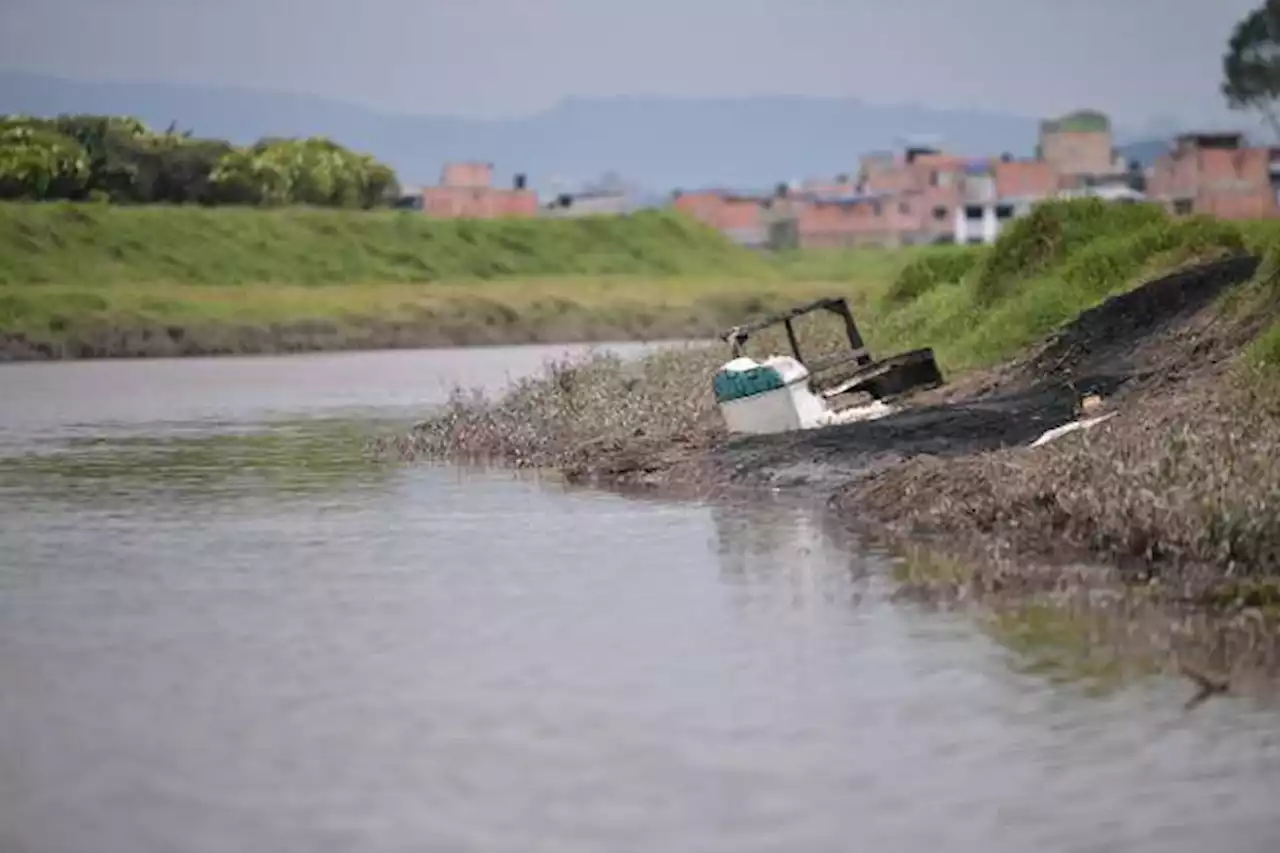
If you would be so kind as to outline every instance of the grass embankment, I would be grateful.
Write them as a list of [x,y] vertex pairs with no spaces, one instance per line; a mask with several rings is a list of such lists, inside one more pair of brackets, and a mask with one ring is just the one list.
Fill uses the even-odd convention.
[[[1064,582],[1063,557],[1110,563],[1123,579],[1160,582],[1169,596],[1219,603],[1280,601],[1275,579],[1280,578],[1280,324],[1280,228],[1273,223],[1235,224],[1200,218],[1173,220],[1157,209],[1078,201],[1044,206],[1013,225],[991,249],[960,248],[924,254],[877,286],[856,289],[859,318],[877,354],[932,344],[955,388],[1016,387],[1073,393],[1064,362],[1129,373],[1122,391],[1103,403],[1120,414],[1105,424],[1041,447],[939,455],[932,450],[849,483],[838,502],[852,518],[872,519],[906,537],[934,534],[968,560],[949,585],[1050,590]],[[677,462],[726,450],[710,397],[710,373],[725,357],[718,349],[691,348],[626,365],[604,358],[548,367],[547,375],[523,383],[497,402],[462,395],[400,444],[407,454],[483,457],[529,465],[660,472]],[[1202,304],[1188,292],[1134,288],[1173,270],[1241,254],[1263,258],[1253,278]],[[886,432],[895,451],[892,418],[875,424],[839,428],[820,444],[827,455],[875,430]],[[787,439],[747,443],[775,462],[814,447]],[[1182,291],[1203,286],[1193,275]],[[1128,304],[1109,301],[1132,290]]]
[[817,277],[881,279],[905,262],[896,254],[833,255],[816,262],[801,256],[775,261],[731,244],[716,231],[669,211],[576,220],[438,221],[410,211],[364,211],[220,209],[54,204],[2,204],[0,208],[0,331],[13,355],[94,356],[681,337],[706,334],[741,317],[829,290]]

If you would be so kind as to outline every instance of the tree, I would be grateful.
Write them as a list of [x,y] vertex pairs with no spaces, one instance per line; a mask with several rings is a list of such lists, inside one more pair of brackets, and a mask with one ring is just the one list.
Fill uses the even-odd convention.
[[1277,114],[1277,107],[1280,103],[1280,0],[1266,0],[1264,4],[1249,14],[1237,24],[1231,35],[1223,61],[1224,81],[1222,85],[1222,92],[1231,108],[1241,110],[1255,110],[1261,114],[1280,139],[1280,118]]
[[0,198],[38,200],[78,197],[84,193],[91,173],[88,154],[76,140],[52,130],[38,122],[28,123],[20,121],[6,120],[0,123]]
[[249,148],[239,148],[224,140],[197,138],[173,123],[164,132],[154,132],[139,120],[127,117],[64,115],[50,118],[0,114],[0,198],[37,200],[103,198],[119,204],[171,203],[279,205],[292,204],[333,207],[366,208],[387,206],[397,198],[399,189],[394,170],[369,155],[353,151],[322,137],[303,139],[265,138]]
[[395,174],[391,169],[369,156],[351,151],[323,137],[306,139],[264,139],[249,149],[237,149],[224,156],[210,176],[221,200],[233,203],[268,204],[298,204],[355,208],[387,205],[398,192]]

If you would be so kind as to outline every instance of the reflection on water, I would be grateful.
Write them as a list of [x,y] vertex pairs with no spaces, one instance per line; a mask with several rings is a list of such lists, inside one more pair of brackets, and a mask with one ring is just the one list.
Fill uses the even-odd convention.
[[364,489],[386,480],[389,465],[362,452],[371,424],[345,421],[310,421],[275,424],[269,431],[234,431],[123,437],[110,440],[71,439],[19,455],[0,458],[0,489],[15,490],[17,495],[52,502],[59,510],[67,503],[109,507],[135,496],[150,503],[163,493],[180,512],[190,503],[208,504],[243,499],[246,493],[259,494],[272,500],[284,500],[293,495],[321,494]]
[[[41,387],[43,415],[16,415],[11,395],[0,413],[9,442],[0,469],[0,850],[26,853],[272,850],[455,851],[1238,850],[1276,850],[1280,835],[1274,804],[1280,764],[1275,714],[1225,699],[1184,715],[1185,684],[1153,681],[1095,697],[1014,665],[1026,650],[978,629],[970,619],[891,603],[888,558],[859,550],[818,511],[779,500],[709,506],[601,494],[502,472],[372,464],[361,440],[379,419],[403,414],[370,391],[359,416],[293,397],[294,419],[235,397],[234,383],[204,378],[225,397],[192,422],[151,399],[129,430],[95,432],[74,382],[66,392],[69,429],[56,418],[57,370],[37,383],[4,379],[0,387]],[[332,401],[325,360],[301,361],[293,385]],[[131,372],[151,366],[117,362],[115,388],[146,388]]]

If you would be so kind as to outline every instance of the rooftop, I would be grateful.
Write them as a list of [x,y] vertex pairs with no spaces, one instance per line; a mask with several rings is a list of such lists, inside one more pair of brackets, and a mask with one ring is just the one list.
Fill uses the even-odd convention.
[[758,189],[740,189],[721,187],[704,187],[700,188],[679,190],[679,195],[706,195],[717,196],[730,200],[763,200],[775,198],[777,194],[775,189],[762,190]]
[[815,193],[801,194],[801,196],[812,203],[822,205],[855,205],[880,200],[897,194],[888,190],[879,192],[859,193]]
[[1087,109],[1083,109],[1067,114],[1056,119],[1046,119],[1041,124],[1041,133],[1070,132],[1108,132],[1111,128],[1110,121],[1107,115],[1099,111]]

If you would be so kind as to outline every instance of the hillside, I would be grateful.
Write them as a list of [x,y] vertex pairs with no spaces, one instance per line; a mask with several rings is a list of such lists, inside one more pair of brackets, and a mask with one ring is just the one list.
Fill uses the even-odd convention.
[[655,192],[711,184],[770,186],[780,180],[848,172],[856,167],[858,152],[889,148],[903,135],[928,134],[960,153],[1030,153],[1034,146],[1038,118],[979,111],[942,111],[911,105],[875,105],[852,99],[809,97],[746,97],[738,99],[673,99],[656,97],[572,98],[541,114],[501,121],[387,114],[328,99],[303,95],[160,84],[73,81],[38,75],[0,71],[0,113],[133,115],[160,129],[174,122],[199,134],[246,144],[262,136],[328,135],[393,165],[405,184],[434,183],[444,160],[479,158],[496,162],[499,180],[508,181],[513,172],[526,172],[535,187],[544,191],[553,177],[585,182],[613,170]]
[[334,284],[456,281],[520,276],[724,274],[755,267],[756,257],[695,220],[667,211],[646,211],[627,217],[597,219],[474,221],[432,219],[410,211],[365,212],[307,208],[275,209],[10,203],[0,205],[0,285],[75,284],[93,286],[124,284]]

